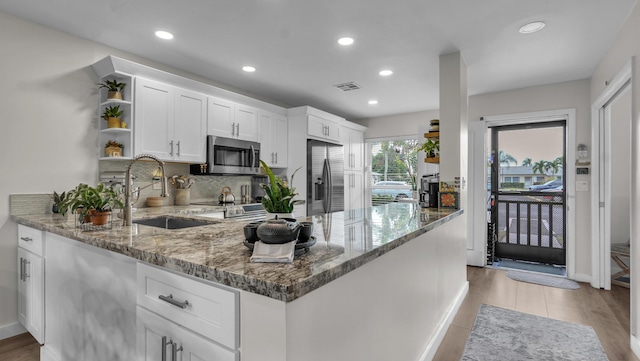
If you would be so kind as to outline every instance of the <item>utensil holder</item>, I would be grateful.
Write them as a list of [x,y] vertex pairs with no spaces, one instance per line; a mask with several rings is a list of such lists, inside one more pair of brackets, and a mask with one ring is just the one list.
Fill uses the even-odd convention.
[[176,189],[176,193],[175,204],[177,206],[185,206],[190,204],[190,189]]

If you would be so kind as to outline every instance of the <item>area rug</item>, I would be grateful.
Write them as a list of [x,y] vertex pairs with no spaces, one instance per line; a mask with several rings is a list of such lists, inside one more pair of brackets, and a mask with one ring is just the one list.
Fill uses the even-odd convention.
[[507,277],[514,280],[518,281],[525,282],[547,286],[566,289],[579,289],[580,287],[578,283],[574,281],[564,278],[560,277],[550,276],[530,272],[512,271],[507,271]]
[[591,361],[604,361],[608,359],[592,327],[547,318],[504,309],[483,304],[478,311],[475,322],[470,334],[461,361],[492,361],[525,360],[566,361],[570,360]]

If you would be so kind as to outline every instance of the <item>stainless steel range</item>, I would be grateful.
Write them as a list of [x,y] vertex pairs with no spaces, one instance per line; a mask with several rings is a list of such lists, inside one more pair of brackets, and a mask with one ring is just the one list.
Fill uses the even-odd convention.
[[[266,212],[263,207],[261,203],[252,203],[248,204],[238,204],[240,205],[228,204],[224,205],[224,218],[227,219],[237,221],[249,222],[265,220],[266,216]],[[218,202],[210,201],[212,202],[195,202],[191,204],[198,205],[219,205]]]

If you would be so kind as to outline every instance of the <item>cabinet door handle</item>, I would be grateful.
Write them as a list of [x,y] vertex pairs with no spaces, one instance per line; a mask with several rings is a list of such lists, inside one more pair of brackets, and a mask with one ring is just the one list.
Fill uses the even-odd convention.
[[236,126],[236,136],[238,136],[239,138],[240,134],[239,130],[240,124],[240,123],[237,123]]
[[173,140],[171,141],[170,142],[170,156],[173,156],[174,152],[174,144]]
[[30,237],[20,237],[21,240],[28,242],[32,242],[34,240]]
[[27,278],[30,278],[30,276],[28,272],[28,268],[30,264],[30,260],[29,262],[28,259],[25,258],[23,261],[23,269],[24,269],[22,277],[23,277],[23,281],[25,281],[26,283]]
[[176,143],[177,147],[177,151],[176,156],[179,157],[180,155],[180,141],[179,141]]
[[178,349],[177,344],[178,343],[174,343],[171,345],[172,349],[172,357],[171,361],[179,361],[178,358],[178,352],[183,351],[183,349],[182,344]]
[[183,302],[178,301],[174,299],[172,294],[168,295],[170,296],[159,295],[159,299],[171,304],[182,309],[185,309],[189,304],[188,299]]
[[172,340],[169,340],[167,343],[167,337],[165,336],[163,336],[161,341],[161,345],[162,349],[161,350],[161,361],[167,361],[166,358],[166,346],[168,345],[172,345],[174,344]]
[[278,154],[276,151],[275,156],[275,164],[278,164]]
[[20,257],[20,271],[19,277],[20,281],[24,281],[24,258]]

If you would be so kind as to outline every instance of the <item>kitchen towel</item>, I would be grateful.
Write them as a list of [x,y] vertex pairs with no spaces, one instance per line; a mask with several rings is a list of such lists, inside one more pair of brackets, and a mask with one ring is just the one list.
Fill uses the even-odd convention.
[[257,240],[254,244],[253,252],[249,262],[291,263],[293,261],[296,241],[280,244],[267,244]]

